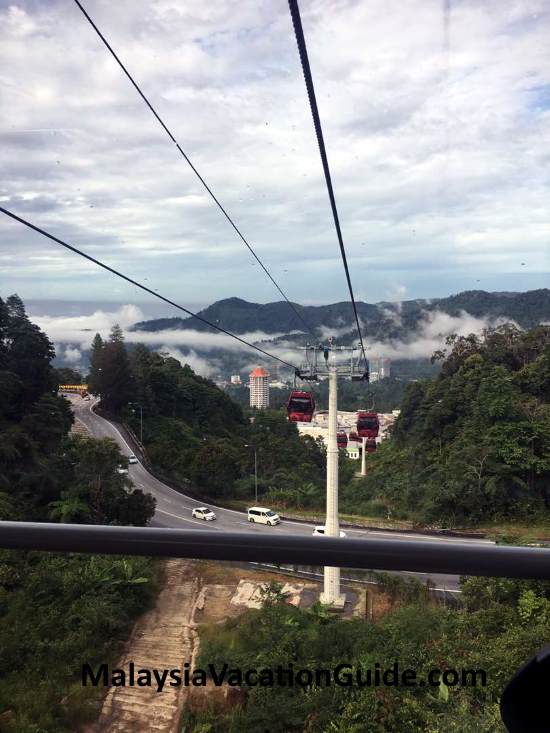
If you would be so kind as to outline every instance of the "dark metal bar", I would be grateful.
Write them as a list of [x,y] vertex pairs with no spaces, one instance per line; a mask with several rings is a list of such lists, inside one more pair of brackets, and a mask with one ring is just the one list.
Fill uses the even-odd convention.
[[267,528],[264,535],[245,533],[142,527],[125,527],[17,522],[0,522],[0,547],[8,549],[177,557],[231,561],[293,563],[388,570],[396,570],[501,577],[550,579],[550,549],[447,542],[440,544],[430,541],[400,541],[389,539],[359,539],[278,535],[276,528]]

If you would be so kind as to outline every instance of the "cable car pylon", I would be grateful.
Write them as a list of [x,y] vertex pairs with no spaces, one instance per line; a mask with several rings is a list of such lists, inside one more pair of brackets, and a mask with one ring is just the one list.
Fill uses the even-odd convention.
[[[307,344],[305,348],[305,361],[296,374],[301,380],[318,381],[321,376],[328,376],[329,384],[329,403],[328,426],[325,536],[340,538],[338,507],[338,472],[339,450],[337,441],[338,423],[338,402],[337,397],[338,377],[348,378],[354,381],[369,381],[368,363],[361,366],[361,354],[355,359],[355,353],[361,350],[356,347],[334,346],[332,336],[328,341],[328,345],[311,346]],[[340,592],[340,568],[324,567],[324,586],[320,598],[321,603],[342,611],[345,604],[345,595]],[[337,360],[338,356],[347,358]]]

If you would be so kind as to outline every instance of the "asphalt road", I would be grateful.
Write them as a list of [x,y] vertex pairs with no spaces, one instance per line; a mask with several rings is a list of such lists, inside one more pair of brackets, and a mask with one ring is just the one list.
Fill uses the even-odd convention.
[[[248,523],[245,513],[219,507],[211,503],[207,505],[214,509],[217,517],[214,522],[207,522],[193,518],[191,512],[193,508],[201,505],[197,500],[178,492],[160,481],[150,474],[141,463],[129,465],[129,473],[135,487],[152,494],[157,502],[155,515],[151,522],[151,526],[193,529],[205,529],[221,531],[235,531],[251,533],[273,532],[287,534],[312,535],[314,524],[305,522],[282,522],[275,527]],[[93,436],[99,438],[111,438],[116,441],[124,455],[128,456],[133,452],[117,428],[104,418],[95,414],[92,409],[94,401],[82,399],[79,395],[66,395],[72,403],[75,417],[85,425]],[[488,541],[439,537],[429,537],[424,535],[409,533],[403,534],[378,530],[362,530],[345,528],[346,535],[353,538],[370,537],[386,537],[399,540],[419,539],[436,543],[455,542],[462,542],[470,544],[484,544]],[[459,588],[459,577],[454,575],[418,573],[403,571],[399,575],[412,575],[424,582],[430,579],[435,585],[436,589],[457,592]]]

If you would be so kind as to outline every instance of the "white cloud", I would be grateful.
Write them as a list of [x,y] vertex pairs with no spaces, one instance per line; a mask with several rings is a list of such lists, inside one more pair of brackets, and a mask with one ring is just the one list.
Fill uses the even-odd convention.
[[67,362],[72,363],[77,363],[82,359],[82,355],[79,349],[67,345],[63,351],[60,356]]
[[458,316],[452,316],[441,311],[426,311],[416,330],[407,341],[371,342],[367,344],[367,354],[370,358],[383,356],[392,359],[405,359],[428,358],[437,350],[443,347],[447,335],[455,334],[462,336],[466,336],[473,333],[479,335],[486,328],[498,326],[505,322],[510,322],[510,319],[496,318],[478,318],[464,311]]
[[107,338],[113,325],[117,323],[124,329],[143,319],[143,314],[139,308],[134,305],[127,304],[112,312],[97,309],[92,315],[64,317],[44,315],[40,316],[31,316],[33,322],[37,324],[48,336],[54,343],[63,343],[80,344],[81,349],[88,349],[95,334],[99,332],[103,339]]
[[219,366],[214,362],[208,360],[200,356],[194,351],[192,350],[188,353],[184,353],[180,350],[172,346],[164,345],[159,350],[159,352],[168,354],[179,361],[182,365],[187,363],[198,375],[205,377],[210,377],[219,371]]
[[[547,52],[550,6],[546,0],[466,0],[451,4],[447,18],[441,0],[306,1],[301,8],[348,255],[356,288],[372,302],[385,297],[395,281],[413,296],[442,295],[459,280],[462,287],[491,276],[497,290],[540,281],[550,269],[547,167],[550,138],[550,62]],[[277,294],[76,8],[58,0],[21,0],[0,10],[0,140],[4,153],[0,196],[12,210],[133,276],[151,281],[175,300],[214,300],[234,294],[269,302]],[[336,301],[347,295],[287,5],[271,1],[256,3],[150,0],[142,2],[89,0],[88,9],[197,166],[290,297],[298,302]],[[48,297],[109,296],[110,276],[90,277],[93,265],[85,263],[11,221],[0,220],[0,253],[17,254],[17,261],[7,261],[12,290]]]

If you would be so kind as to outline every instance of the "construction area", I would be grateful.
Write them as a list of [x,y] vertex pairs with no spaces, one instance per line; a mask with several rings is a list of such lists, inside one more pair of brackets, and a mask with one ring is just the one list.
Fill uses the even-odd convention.
[[[154,607],[139,618],[115,665],[118,669],[127,669],[131,661],[137,669],[182,669],[187,661],[191,670],[195,667],[200,647],[201,626],[222,623],[252,608],[259,608],[261,604],[260,591],[266,584],[277,581],[288,595],[286,602],[305,609],[318,602],[322,588],[321,583],[274,572],[251,569],[231,563],[177,559],[163,561],[162,587]],[[155,687],[125,686],[108,688],[102,703],[98,721],[84,728],[80,733],[179,733],[179,723],[183,708],[196,713],[209,707],[222,712],[246,701],[246,693],[241,689],[227,686],[215,687],[212,682],[205,687],[165,686],[160,693]],[[374,587],[368,589],[351,585],[341,586],[346,595],[346,604],[340,616],[345,618],[383,615],[388,606],[388,599]]]

